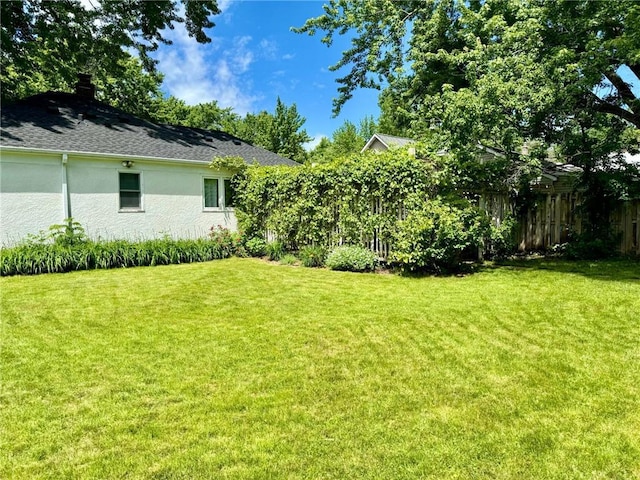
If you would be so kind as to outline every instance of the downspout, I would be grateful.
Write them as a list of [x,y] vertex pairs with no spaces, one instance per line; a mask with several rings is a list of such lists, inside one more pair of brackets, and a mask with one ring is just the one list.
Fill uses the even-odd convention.
[[67,168],[68,158],[68,154],[63,152],[62,157],[62,191],[64,214],[64,220],[68,219],[72,217],[71,210],[70,198],[68,188]]

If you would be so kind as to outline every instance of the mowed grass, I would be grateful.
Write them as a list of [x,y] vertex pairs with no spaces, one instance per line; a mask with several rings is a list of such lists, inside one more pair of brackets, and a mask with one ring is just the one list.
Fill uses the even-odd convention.
[[237,258],[207,263],[0,279],[1,307],[0,478],[198,478],[369,479],[434,478],[561,479],[640,478],[640,264],[627,262],[569,264],[538,262],[486,269],[470,276],[409,278],[392,275],[346,273],[269,264],[258,260]]

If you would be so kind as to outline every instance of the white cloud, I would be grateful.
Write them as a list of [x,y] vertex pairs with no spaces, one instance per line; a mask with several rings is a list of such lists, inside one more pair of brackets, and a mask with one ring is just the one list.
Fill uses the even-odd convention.
[[245,36],[241,37],[235,37],[233,41],[233,47],[227,54],[233,62],[234,66],[238,69],[239,73],[243,73],[247,71],[254,60],[253,52],[247,49],[247,45],[251,42],[252,38],[249,36]]
[[226,13],[229,8],[234,2],[234,0],[218,0],[217,3],[218,7],[222,14]]
[[291,60],[296,57],[295,56],[294,54],[284,54],[282,57],[283,60]]
[[261,55],[265,58],[271,60],[275,60],[278,48],[276,41],[265,39],[260,40],[260,49]]
[[[191,105],[215,100],[223,108],[232,107],[235,112],[242,115],[253,110],[254,105],[258,98],[249,92],[250,85],[243,81],[240,76],[248,71],[254,59],[253,53],[248,49],[251,37],[235,37],[232,47],[224,45],[222,40],[214,38],[210,44],[199,44],[189,36],[183,24],[177,24],[174,29],[165,32],[167,38],[172,39],[173,45],[161,46],[155,56],[158,61],[158,68],[164,75],[163,90]],[[213,52],[224,52],[220,55],[212,56]]]

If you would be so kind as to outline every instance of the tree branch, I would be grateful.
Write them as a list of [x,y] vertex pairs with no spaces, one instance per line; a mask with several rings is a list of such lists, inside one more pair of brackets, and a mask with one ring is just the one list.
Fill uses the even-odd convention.
[[612,115],[616,116],[627,121],[635,126],[635,127],[640,128],[640,115],[616,105],[608,103],[603,101],[594,94],[592,95],[597,98],[595,98],[595,109],[600,112],[604,113],[608,113]]
[[608,72],[604,74],[608,80],[612,83],[617,90],[622,100],[636,113],[638,113],[638,100],[628,84],[615,72]]

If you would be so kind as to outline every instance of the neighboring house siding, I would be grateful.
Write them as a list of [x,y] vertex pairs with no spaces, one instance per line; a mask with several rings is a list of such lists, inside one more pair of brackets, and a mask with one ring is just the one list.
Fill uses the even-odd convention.
[[[211,227],[218,225],[235,230],[237,226],[233,208],[204,209],[203,186],[204,178],[219,178],[220,199],[223,206],[223,178],[229,177],[202,165],[164,163],[133,159],[134,165],[130,168],[123,167],[120,158],[85,157],[69,155],[66,167],[70,215],[84,227],[88,235],[93,238],[116,239],[120,238],[145,239],[168,235],[177,238],[193,238],[205,235]],[[63,221],[66,215],[62,190],[62,155],[47,157],[31,154],[8,154],[4,151],[1,156],[2,184],[0,196],[2,243],[8,245]],[[142,209],[138,211],[124,211],[120,210],[119,172],[140,174],[141,181]]]
[[49,226],[64,219],[64,205],[62,193],[62,165],[60,156],[48,155],[44,154],[27,156],[14,154],[7,154],[3,152],[0,157],[0,243],[5,244],[13,244],[23,239],[29,234],[36,234],[41,230],[47,230]]
[[382,142],[377,139],[375,139],[370,145],[368,149],[371,150],[380,151],[384,151],[388,150],[388,147],[382,143]]

